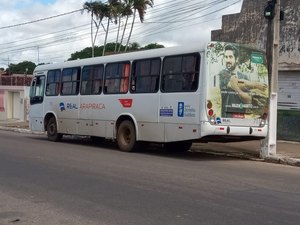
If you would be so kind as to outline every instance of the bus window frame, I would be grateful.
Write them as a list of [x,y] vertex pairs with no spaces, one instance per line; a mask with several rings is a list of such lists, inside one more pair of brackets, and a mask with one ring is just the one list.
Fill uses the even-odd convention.
[[[198,90],[199,86],[200,73],[201,67],[200,69],[201,63],[201,56],[199,52],[194,52],[190,53],[173,55],[164,56],[163,61],[161,68],[161,72],[160,91],[163,93],[178,93],[191,92],[195,92]],[[195,79],[194,83],[192,81],[191,86],[195,83],[195,87],[190,89],[191,90],[184,90],[183,88],[180,90],[171,90],[166,91],[165,85],[165,79],[163,79],[167,76],[180,76],[182,77],[181,81],[183,82],[184,80],[183,76],[181,76],[185,74],[194,75]],[[181,72],[171,73],[167,74],[169,73],[164,74],[164,70],[165,62],[168,58],[172,58],[173,57],[181,57]],[[184,72],[182,67],[183,59],[184,56],[195,56],[196,58],[195,65],[195,69],[194,71]]]
[[[149,93],[149,94],[153,93],[157,93],[159,90],[161,73],[162,65],[162,58],[160,57],[151,57],[153,58],[148,58],[133,60],[131,65],[130,88],[130,93],[133,94],[145,94]],[[142,78],[148,77],[153,78],[151,77],[155,77],[158,79],[156,84],[155,85],[155,89],[153,92],[145,91],[141,91],[137,92],[136,90],[137,88],[137,81],[136,81],[138,76],[135,75],[137,74],[134,74],[137,62],[145,61],[149,60],[150,60],[150,71],[149,75],[141,75],[138,77],[144,77]],[[155,75],[151,74],[152,62],[152,60],[159,60],[159,71],[157,75]]]
[[[105,75],[105,65],[103,64],[94,64],[92,65],[84,65],[81,70],[80,79],[80,84],[79,91],[80,95],[84,96],[91,95],[101,95],[103,92],[104,81]],[[90,93],[83,93],[82,88],[82,82],[84,81],[88,81],[86,82],[92,81],[91,84],[91,88]],[[92,74],[92,79],[87,80],[83,80],[83,74],[85,69],[87,68],[90,67],[90,69],[93,69]],[[94,79],[95,77],[94,69],[97,67],[101,67],[102,69],[102,75],[101,80],[97,79]],[[100,87],[98,88],[102,89],[97,93],[94,93],[93,91],[95,86],[95,81],[100,81]]]
[[[44,98],[45,94],[45,93],[46,75],[39,75],[39,76],[35,76],[33,80],[32,81],[30,88],[30,105],[39,104],[43,103]],[[37,95],[37,82],[41,83],[41,79],[39,78],[43,78],[43,82],[42,87],[39,83],[40,91],[38,91],[39,94],[43,94],[41,95]]]
[[[127,94],[129,90],[129,82],[131,74],[131,61],[127,60],[125,61],[121,61],[109,63],[105,64],[104,78],[103,83],[103,94],[107,95],[116,94]],[[118,64],[118,71],[119,69],[119,65],[121,64],[125,65],[129,65],[129,71],[125,71],[125,72],[129,72],[127,76],[123,76],[125,73],[120,76],[111,78],[107,78],[107,67],[111,65],[115,65]],[[108,85],[106,85],[106,82],[112,80],[116,80],[119,79],[118,87],[118,91],[112,92],[107,92],[107,89]],[[127,80],[127,84],[126,83],[123,83],[125,86],[127,85],[127,91],[125,92],[121,92],[122,85],[122,79]],[[123,67],[122,70],[124,69]]]
[[[63,68],[61,74],[60,91],[60,95],[63,96],[75,96],[79,94],[80,88],[81,71],[83,69],[79,66],[75,66],[77,67],[71,67]],[[77,72],[77,80],[73,80],[72,78],[73,76],[73,72],[72,70],[71,80],[69,81],[63,81],[64,73],[65,70],[69,70],[70,69],[75,70],[73,69],[78,69]],[[63,91],[64,87],[64,83],[71,83],[72,85],[72,93],[64,94]],[[76,83],[76,89],[75,93],[73,93],[73,83]]]
[[[48,70],[47,74],[46,85],[45,96],[56,96],[60,95],[61,89],[61,85],[62,73],[62,69],[54,69],[52,70]],[[49,73],[54,71],[56,72],[58,71],[60,72],[59,79],[59,81],[57,82],[50,82],[50,83],[48,82],[49,78]],[[57,85],[55,89],[55,94],[48,94],[48,85],[51,84],[55,84]]]

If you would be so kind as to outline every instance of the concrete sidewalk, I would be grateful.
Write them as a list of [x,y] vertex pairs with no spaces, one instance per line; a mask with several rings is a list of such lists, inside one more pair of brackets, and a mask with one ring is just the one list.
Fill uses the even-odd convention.
[[300,142],[292,142],[279,140],[277,141],[276,152],[277,154],[274,156],[270,156],[265,159],[260,158],[260,153],[261,145],[260,147],[261,141],[247,141],[243,142],[223,143],[194,143],[192,147],[192,151],[199,151],[219,155],[219,154],[228,156],[232,157],[241,158],[252,160],[261,161],[271,162],[285,164],[295,166],[300,166]]
[[[246,159],[260,161],[264,161],[285,164],[295,166],[300,166],[300,142],[293,142],[278,140],[277,143],[277,153],[275,156],[271,156],[265,159],[260,159],[260,141],[251,141],[228,143],[193,143],[191,150],[193,151],[209,153],[209,154],[224,155],[231,157],[241,158]],[[28,122],[25,122],[11,119],[13,120],[0,121],[0,130],[10,130],[18,132],[29,133],[34,133],[29,130]]]

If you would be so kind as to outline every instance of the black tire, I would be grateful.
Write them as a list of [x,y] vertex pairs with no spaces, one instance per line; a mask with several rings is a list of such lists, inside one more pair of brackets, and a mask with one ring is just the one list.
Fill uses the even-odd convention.
[[62,136],[62,134],[58,133],[57,130],[57,126],[56,119],[53,117],[51,117],[48,122],[47,125],[47,135],[49,140],[52,141],[56,142],[60,140],[61,140]]
[[118,146],[121,151],[128,152],[133,152],[137,150],[136,132],[135,129],[134,125],[131,121],[125,120],[126,121],[122,121],[117,131],[117,140]]
[[181,141],[177,142],[172,142],[166,143],[164,144],[164,148],[166,151],[172,153],[170,152],[179,153],[184,153],[188,151],[191,147],[192,145],[192,141]]

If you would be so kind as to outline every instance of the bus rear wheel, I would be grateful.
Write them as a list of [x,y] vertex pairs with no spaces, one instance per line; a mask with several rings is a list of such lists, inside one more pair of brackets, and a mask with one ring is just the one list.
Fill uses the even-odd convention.
[[136,133],[134,125],[131,121],[127,120],[123,121],[122,121],[117,131],[117,140],[118,146],[121,151],[127,152],[131,152],[136,151],[137,148]]
[[192,145],[192,141],[181,141],[177,142],[172,142],[166,143],[164,144],[164,148],[166,151],[172,153],[170,152],[179,153],[184,153],[188,151],[191,147]]
[[60,140],[62,138],[62,134],[58,133],[57,130],[57,126],[56,119],[53,117],[51,117],[48,122],[47,125],[47,135],[49,140],[52,141],[56,142]]

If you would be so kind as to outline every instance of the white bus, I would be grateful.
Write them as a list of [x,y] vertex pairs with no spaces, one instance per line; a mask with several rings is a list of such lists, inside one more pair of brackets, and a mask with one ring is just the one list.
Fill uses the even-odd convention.
[[110,139],[116,140],[120,151],[134,151],[138,149],[141,143],[149,142],[162,143],[167,150],[180,151],[187,151],[191,146],[192,142],[204,142],[213,141],[222,142],[261,139],[267,136],[267,126],[266,122],[269,102],[268,85],[268,74],[265,54],[261,51],[242,45],[219,42],[212,42],[205,45],[198,45],[157,49],[71,61],[61,63],[41,65],[36,67],[30,93],[30,127],[32,131],[46,131],[49,141],[59,141],[63,135],[85,135],[97,140]]

